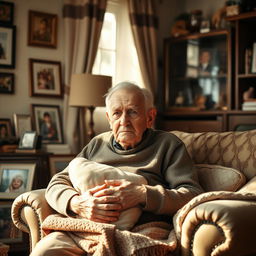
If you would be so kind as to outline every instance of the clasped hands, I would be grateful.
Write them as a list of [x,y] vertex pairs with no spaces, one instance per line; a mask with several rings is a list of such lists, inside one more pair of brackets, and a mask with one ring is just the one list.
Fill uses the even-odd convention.
[[126,209],[137,206],[140,204],[145,204],[146,198],[146,189],[144,185],[140,185],[121,179],[123,180],[105,180],[105,184],[90,189],[81,195],[77,195],[73,197],[70,201],[70,210],[77,214],[80,217],[90,220],[103,223],[111,223],[117,221],[121,212]]

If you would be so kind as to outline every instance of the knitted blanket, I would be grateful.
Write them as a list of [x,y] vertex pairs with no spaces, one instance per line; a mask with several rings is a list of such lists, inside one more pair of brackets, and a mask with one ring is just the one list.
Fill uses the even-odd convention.
[[169,252],[174,251],[177,246],[177,241],[173,230],[171,230],[171,226],[163,222],[152,222],[138,226],[129,231],[123,231],[116,228],[115,225],[99,223],[88,220],[64,217],[60,215],[57,214],[48,216],[44,221],[42,228],[46,234],[54,230],[70,232],[69,234],[79,247],[89,254],[95,256],[114,256],[149,255],[162,256],[167,254]]
[[177,249],[179,240],[181,235],[181,228],[184,220],[191,209],[204,202],[221,199],[238,200],[251,200],[256,201],[256,194],[252,193],[227,192],[223,191],[216,191],[214,192],[208,192],[197,196],[177,212],[174,219],[175,232],[171,226],[163,222],[152,222],[138,226],[129,231],[120,230],[115,227],[115,225],[98,223],[89,220],[66,217],[57,214],[48,216],[44,221],[42,227],[46,234],[55,230],[69,232],[69,234],[77,244],[79,246],[87,253],[94,256],[120,256],[118,255],[126,256],[143,255],[152,256],[173,255],[172,253]]

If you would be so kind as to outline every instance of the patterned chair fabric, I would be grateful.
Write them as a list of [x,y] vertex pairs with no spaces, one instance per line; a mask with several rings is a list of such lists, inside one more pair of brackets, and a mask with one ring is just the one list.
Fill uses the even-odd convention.
[[234,168],[241,171],[246,177],[249,180],[256,175],[256,130],[255,130],[240,132],[239,131],[233,132],[226,132],[220,133],[214,132],[192,133],[187,133],[179,131],[173,131],[172,133],[178,137],[184,142],[191,157],[195,164],[199,164],[199,163],[223,165],[224,166]]

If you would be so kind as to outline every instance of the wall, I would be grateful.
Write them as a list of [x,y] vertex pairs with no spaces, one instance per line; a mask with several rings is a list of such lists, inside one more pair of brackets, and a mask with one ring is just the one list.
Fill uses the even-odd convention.
[[[14,25],[16,25],[16,65],[15,69],[0,69],[0,72],[11,72],[15,74],[15,90],[14,94],[0,94],[0,118],[13,118],[13,113],[24,114],[30,114],[30,104],[45,104],[58,105],[62,107],[62,99],[42,97],[29,97],[29,72],[28,59],[30,58],[52,60],[61,62],[63,66],[63,46],[62,7],[62,0],[43,0],[45,1],[37,0],[7,0],[15,3],[14,12]],[[28,10],[31,10],[50,13],[58,15],[58,35],[57,48],[55,49],[27,46],[28,26]]]

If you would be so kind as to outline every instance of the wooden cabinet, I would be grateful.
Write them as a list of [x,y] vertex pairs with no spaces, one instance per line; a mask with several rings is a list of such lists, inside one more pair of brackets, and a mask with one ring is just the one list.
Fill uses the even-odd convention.
[[230,42],[230,34],[226,29],[203,34],[199,33],[180,38],[168,38],[164,40],[165,63],[165,110],[170,111],[199,111],[226,110],[230,108],[230,99],[229,95],[230,89],[230,60],[228,51]]
[[237,131],[247,130],[256,129],[256,112],[252,111],[248,111],[245,113],[244,111],[240,111],[236,112],[234,111],[228,115],[228,130],[239,130]]
[[[251,64],[248,64],[248,49],[252,49],[254,43],[256,43],[256,33],[254,32],[256,25],[256,12],[250,12],[227,18],[230,25],[228,30],[218,30],[207,33],[198,33],[176,38],[166,38],[164,41],[164,81],[163,91],[164,97],[162,110],[157,121],[157,128],[168,130],[180,130],[190,132],[213,131],[222,131],[233,130],[240,126],[241,129],[252,128],[255,123],[256,127],[256,108],[252,111],[243,111],[243,94],[252,86],[256,93],[256,73],[252,73]],[[256,94],[252,96],[256,98]]]
[[256,12],[250,12],[246,13],[243,13],[239,15],[227,18],[230,22],[233,27],[234,40],[233,41],[232,47],[234,51],[234,62],[233,60],[234,68],[235,87],[234,89],[235,101],[234,108],[237,110],[241,110],[243,101],[243,93],[251,87],[255,88],[254,98],[256,95],[256,73],[252,74],[252,64],[253,44],[256,43],[256,35],[255,31],[256,25]]

